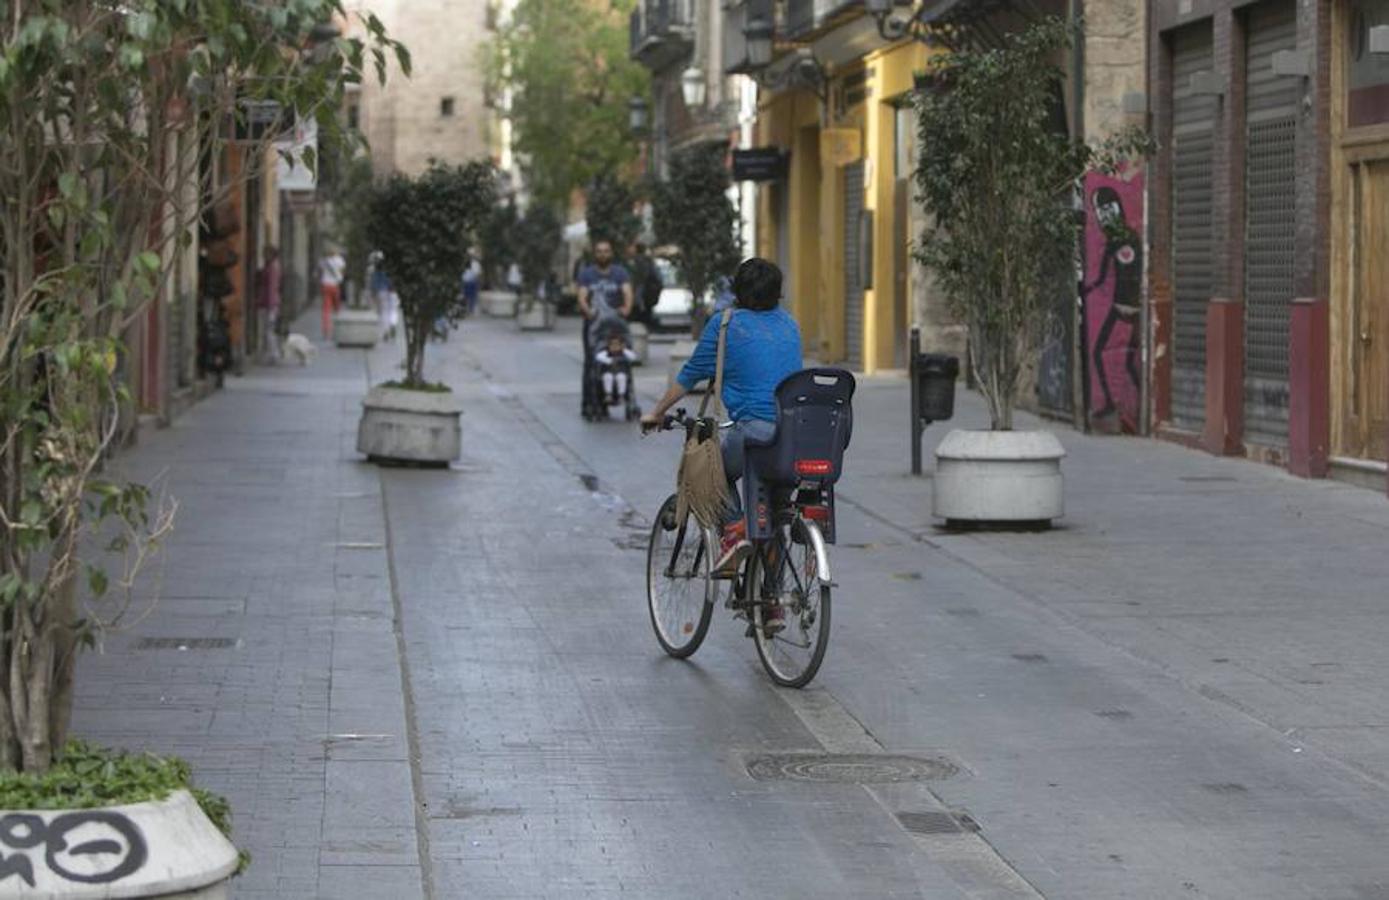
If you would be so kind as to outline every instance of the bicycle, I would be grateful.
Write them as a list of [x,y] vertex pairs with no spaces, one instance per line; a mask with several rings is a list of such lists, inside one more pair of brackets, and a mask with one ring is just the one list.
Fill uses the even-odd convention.
[[[704,642],[718,600],[738,618],[748,621],[746,635],[753,638],[762,665],[774,682],[786,687],[802,688],[815,677],[824,659],[830,631],[833,582],[829,571],[828,546],[834,542],[834,489],[851,432],[853,376],[841,369],[807,369],[787,377],[777,389],[779,412],[777,435],[767,443],[747,442],[743,489],[752,553],[728,576],[712,570],[719,544],[717,529],[698,522],[691,513],[679,522],[677,495],[666,498],[653,522],[647,556],[647,594],[650,617],[659,644],[670,657],[689,658]],[[712,439],[718,424],[711,419],[688,416],[682,408],[660,422],[662,432],[684,427],[687,438],[701,428],[703,437]]]

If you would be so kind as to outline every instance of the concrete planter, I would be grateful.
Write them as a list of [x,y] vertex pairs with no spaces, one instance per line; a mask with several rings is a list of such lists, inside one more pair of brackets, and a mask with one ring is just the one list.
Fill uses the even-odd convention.
[[479,304],[482,311],[489,316],[501,318],[515,317],[518,303],[518,297],[515,293],[508,291],[486,290],[479,293]]
[[1066,452],[1051,431],[1005,432],[954,430],[947,435],[936,450],[936,472],[934,477],[933,514],[952,523],[986,523],[1045,524],[1063,515],[1063,479],[1060,463]]
[[333,336],[335,344],[339,347],[352,347],[369,348],[375,346],[381,336],[381,325],[379,317],[373,310],[359,309],[343,309],[335,314],[333,320]]
[[555,326],[556,317],[554,307],[550,304],[535,298],[528,298],[520,304],[517,314],[518,327],[523,331],[545,331],[552,330]]
[[458,458],[461,447],[461,400],[451,392],[440,393],[379,386],[371,389],[363,402],[363,413],[359,425],[357,449],[373,461],[393,461],[445,465]]
[[632,344],[631,348],[637,357],[635,365],[643,365],[648,362],[650,341],[648,328],[643,324],[638,322],[632,322],[629,327]]
[[0,811],[0,848],[5,860],[0,876],[0,895],[16,898],[172,898],[204,900],[223,900],[229,896],[228,883],[239,865],[237,850],[206,816],[188,791],[178,790],[163,800],[97,809]]

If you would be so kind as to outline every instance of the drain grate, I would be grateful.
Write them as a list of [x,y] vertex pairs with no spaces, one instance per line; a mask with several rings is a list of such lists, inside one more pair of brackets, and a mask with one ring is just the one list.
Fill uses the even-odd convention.
[[1201,785],[1206,790],[1218,794],[1231,795],[1244,794],[1248,792],[1248,788],[1240,783],[1228,782],[1230,783],[1210,783]]
[[230,638],[210,638],[146,637],[140,639],[137,644],[137,649],[174,649],[182,651],[193,650],[228,649],[237,646],[237,640]]
[[1121,720],[1126,720],[1132,718],[1132,713],[1126,709],[1118,708],[1096,711],[1095,714],[1100,717],[1116,721]]
[[1014,653],[1011,657],[1018,661],[1029,663],[1040,663],[1047,662],[1047,658],[1044,654],[1038,653]]
[[978,609],[967,607],[946,608],[946,614],[961,617],[978,617],[982,614]]
[[750,759],[747,764],[748,775],[757,780],[789,780],[849,784],[878,784],[949,779],[960,771],[957,765],[941,757],[920,757],[884,754],[785,753],[764,755]]
[[1178,478],[1179,481],[1190,483],[1220,483],[1237,482],[1236,478],[1232,476],[1218,475],[1206,475],[1202,476],[1183,476]]
[[969,833],[978,833],[981,829],[977,822],[965,813],[953,813],[946,811],[928,811],[926,812],[899,812],[895,816],[905,830],[914,834],[931,835]]

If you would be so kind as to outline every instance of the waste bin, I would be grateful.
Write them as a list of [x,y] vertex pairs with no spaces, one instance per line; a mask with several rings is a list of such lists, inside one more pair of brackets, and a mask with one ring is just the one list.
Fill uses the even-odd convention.
[[948,421],[953,415],[955,385],[959,372],[959,361],[957,357],[936,353],[918,353],[914,361],[914,376],[917,381],[919,404],[917,415],[928,422]]

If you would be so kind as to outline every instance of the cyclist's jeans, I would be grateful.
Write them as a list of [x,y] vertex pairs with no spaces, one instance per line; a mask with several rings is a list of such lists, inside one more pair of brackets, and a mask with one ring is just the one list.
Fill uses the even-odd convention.
[[732,506],[723,524],[726,525],[743,518],[743,513],[741,493],[738,488],[738,481],[743,475],[745,462],[744,443],[746,439],[751,438],[760,442],[769,440],[775,435],[776,427],[774,423],[757,419],[747,419],[734,423],[731,427],[719,430],[723,463],[732,498]]

